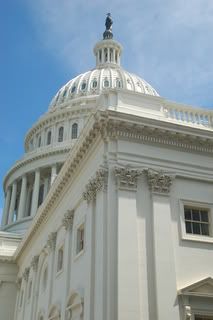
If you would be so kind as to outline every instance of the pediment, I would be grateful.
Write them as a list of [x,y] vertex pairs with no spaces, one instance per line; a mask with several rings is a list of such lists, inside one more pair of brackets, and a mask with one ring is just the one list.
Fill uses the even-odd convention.
[[213,279],[210,277],[209,277],[184,288],[178,291],[180,295],[195,296],[212,297],[213,299]]

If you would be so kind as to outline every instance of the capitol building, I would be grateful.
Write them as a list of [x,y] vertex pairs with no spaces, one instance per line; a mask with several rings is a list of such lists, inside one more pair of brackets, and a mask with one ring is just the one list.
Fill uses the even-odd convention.
[[140,77],[125,70],[121,65],[122,47],[112,36],[112,17],[108,13],[103,39],[96,44],[93,51],[96,65],[93,69],[77,76],[62,87],[53,98],[46,112],[27,133],[24,141],[25,153],[6,174],[3,183],[5,198],[0,235],[0,320],[213,320],[213,111],[176,103],[161,97],[152,86]]

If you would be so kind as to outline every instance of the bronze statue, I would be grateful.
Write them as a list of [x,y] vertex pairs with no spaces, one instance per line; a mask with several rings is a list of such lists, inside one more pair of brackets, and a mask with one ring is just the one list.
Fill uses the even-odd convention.
[[105,31],[103,34],[103,38],[104,40],[108,39],[112,39],[113,38],[112,27],[113,21],[110,13],[108,13],[107,16],[105,23],[106,30]]
[[111,16],[110,12],[109,14],[108,12],[105,24],[106,28],[106,30],[108,30],[112,31],[112,26],[113,22]]

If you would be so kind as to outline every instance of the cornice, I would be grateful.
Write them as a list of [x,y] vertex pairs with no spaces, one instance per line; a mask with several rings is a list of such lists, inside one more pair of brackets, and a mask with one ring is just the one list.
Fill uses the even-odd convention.
[[15,256],[17,260],[38,229],[48,218],[48,216],[58,200],[62,192],[75,178],[83,161],[99,137],[103,139],[107,137],[114,139],[126,139],[130,141],[141,141],[144,143],[170,146],[170,147],[191,152],[204,152],[212,154],[213,150],[213,137],[212,132],[204,135],[201,129],[191,130],[193,132],[190,136],[190,127],[186,133],[186,128],[184,128],[185,133],[182,133],[184,141],[180,138],[176,138],[176,129],[180,136],[180,126],[178,127],[173,124],[169,124],[164,122],[131,115],[124,114],[114,111],[97,111],[96,113],[91,115],[86,125],[83,129],[79,137],[78,141],[73,147],[68,156],[66,161],[59,174],[55,182],[49,192],[44,202],[40,207],[30,227],[26,233],[23,240],[17,250]]

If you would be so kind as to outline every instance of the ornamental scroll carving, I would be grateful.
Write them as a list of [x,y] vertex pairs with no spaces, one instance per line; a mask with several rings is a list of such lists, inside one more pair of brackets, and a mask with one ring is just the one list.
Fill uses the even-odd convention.
[[32,258],[31,265],[34,271],[37,271],[38,267],[39,257],[40,256],[36,255]]
[[57,232],[53,232],[49,234],[47,242],[47,248],[51,251],[55,249],[56,245]]
[[30,269],[28,266],[27,268],[25,268],[23,275],[24,280],[27,281],[28,281]]
[[172,183],[173,178],[170,176],[162,172],[157,172],[150,170],[147,171],[147,176],[149,188],[151,192],[154,192],[168,194],[170,191],[170,187]]
[[127,168],[129,167],[124,168],[120,168],[116,167],[114,170],[115,175],[117,179],[117,183],[120,188],[137,188],[137,182],[138,178],[142,173],[143,172],[138,170]]
[[74,215],[74,210],[68,210],[65,214],[62,220],[62,224],[65,228],[67,230],[72,227],[73,223]]
[[96,199],[97,192],[101,190],[105,190],[107,185],[108,170],[104,169],[97,170],[95,178],[91,179],[87,185],[86,186],[86,190],[83,194],[83,198],[89,202]]

